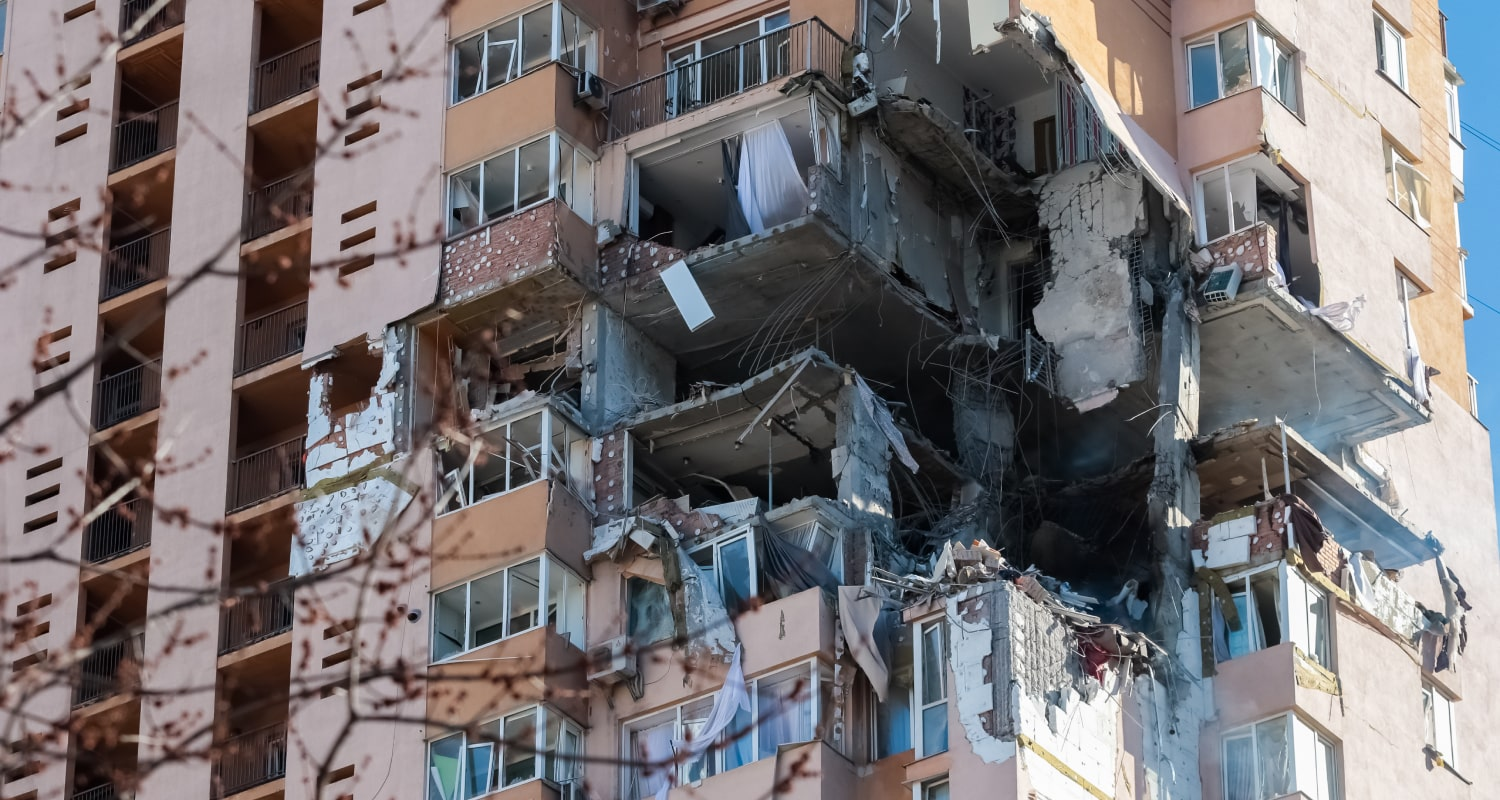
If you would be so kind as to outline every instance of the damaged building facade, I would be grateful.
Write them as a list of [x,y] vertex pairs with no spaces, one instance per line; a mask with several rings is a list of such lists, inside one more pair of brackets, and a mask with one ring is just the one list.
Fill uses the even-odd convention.
[[[0,176],[48,195],[0,190],[3,235],[21,253],[44,218],[46,248],[0,297],[16,342],[5,400],[39,398],[5,460],[5,553],[66,555],[4,563],[7,730],[0,798],[693,798],[969,798],[1225,800],[1490,797],[1500,774],[1482,755],[1500,703],[1488,665],[1500,635],[1486,620],[1500,575],[1487,445],[1465,370],[1458,73],[1446,59],[1438,4],[1040,0],[597,0],[228,4],[218,17],[178,0],[144,18],[138,3],[102,2],[73,17],[14,2],[0,71],[8,100],[61,59],[90,78],[66,84],[67,100],[150,137],[27,125],[13,136]],[[104,61],[88,61],[100,24],[127,40]],[[91,247],[73,223],[94,211],[110,221]],[[49,394],[74,363],[93,388]],[[182,607],[194,589],[220,602]]]

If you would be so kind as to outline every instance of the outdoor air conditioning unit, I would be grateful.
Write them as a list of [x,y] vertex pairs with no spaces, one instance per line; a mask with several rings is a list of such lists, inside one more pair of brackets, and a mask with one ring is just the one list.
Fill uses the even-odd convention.
[[1228,266],[1214,269],[1210,274],[1203,287],[1203,293],[1206,301],[1210,303],[1224,303],[1231,302],[1236,298],[1242,277],[1242,270],[1237,262]]
[[584,104],[596,110],[605,109],[606,101],[605,91],[602,79],[596,74],[586,71],[578,73],[576,102]]
[[621,636],[602,643],[589,650],[589,682],[605,686],[613,686],[622,682],[632,682],[637,674],[636,659],[628,636]]
[[675,10],[681,6],[685,0],[636,0],[636,6],[638,13],[658,11],[671,11]]

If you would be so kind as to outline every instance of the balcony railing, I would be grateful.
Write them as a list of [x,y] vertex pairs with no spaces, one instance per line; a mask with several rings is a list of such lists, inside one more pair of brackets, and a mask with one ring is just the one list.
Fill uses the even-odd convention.
[[107,300],[166,276],[168,267],[170,228],[165,228],[112,248],[103,258],[103,275],[101,283],[101,300]]
[[256,786],[284,777],[287,764],[287,741],[285,725],[279,723],[262,729],[235,736],[224,741],[220,748],[221,754],[215,767],[216,797],[226,797]]
[[183,23],[185,0],[170,0],[148,20],[143,23],[138,31],[131,35],[131,30],[146,13],[151,10],[158,0],[122,0],[120,15],[120,34],[124,39],[124,44],[131,44]]
[[819,73],[835,80],[839,79],[846,42],[818,19],[814,18],[764,35],[727,49],[675,66],[666,72],[612,92],[608,104],[610,139],[617,139],[772,81],[806,72]]
[[311,216],[313,205],[313,173],[310,168],[252,190],[248,191],[244,240],[250,241],[285,227],[297,221]]
[[112,784],[102,784],[97,786],[77,792],[72,795],[72,800],[125,800],[131,797],[130,793],[122,793]]
[[237,597],[222,611],[220,647],[222,655],[291,630],[293,617],[293,600],[290,588],[282,585],[272,585],[265,594]]
[[120,503],[106,510],[89,523],[84,540],[84,559],[89,563],[103,563],[147,546],[150,540],[153,507],[150,499],[138,497]]
[[178,102],[174,101],[153,110],[122,120],[114,127],[113,152],[111,170],[116,171],[140,162],[176,146],[178,122]]
[[78,682],[75,687],[73,704],[75,708],[91,704],[121,692],[130,677],[124,674],[127,668],[133,670],[138,666],[141,650],[141,637],[137,635],[128,639],[98,646],[78,663]]
[[239,511],[284,493],[300,488],[304,481],[304,436],[299,436],[235,460],[231,463],[229,512]]
[[307,302],[302,302],[247,320],[241,327],[236,375],[244,374],[257,368],[302,351],[305,341],[307,318]]
[[149,363],[138,365],[100,379],[96,387],[95,408],[95,427],[100,431],[158,407],[160,395],[160,360]]
[[320,41],[315,40],[309,43],[261,62],[256,68],[255,91],[252,101],[251,113],[260,111],[315,88],[319,82],[320,56]]

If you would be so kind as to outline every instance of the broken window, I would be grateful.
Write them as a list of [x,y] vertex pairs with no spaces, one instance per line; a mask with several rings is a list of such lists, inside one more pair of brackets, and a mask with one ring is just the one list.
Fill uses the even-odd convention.
[[468,447],[456,446],[445,453],[446,485],[452,487],[452,498],[445,511],[454,511],[546,478],[561,477],[585,503],[590,501],[592,463],[589,452],[590,440],[564,416],[549,406],[507,421],[489,425],[472,445],[482,449],[470,467]]
[[873,738],[875,745],[872,760],[878,760],[911,750],[913,736],[912,709],[914,673],[914,651],[909,641],[903,640],[894,643],[891,649],[893,656],[887,693],[885,702],[877,702],[873,687],[869,690],[871,701],[875,708]]
[[820,521],[812,521],[778,534],[788,543],[812,554],[818,562],[824,565],[842,584],[843,574],[843,558],[842,539],[835,531]]
[[552,197],[560,199],[587,221],[592,219],[594,160],[556,132],[541,138],[502,152],[450,175],[448,198],[448,235],[453,236],[480,225],[506,216]]
[[643,578],[629,577],[626,584],[629,639],[637,645],[643,647],[672,638],[675,634],[670,608],[670,600],[665,586]]
[[1282,640],[1281,625],[1280,581],[1276,567],[1267,567],[1257,572],[1226,579],[1232,602],[1240,623],[1239,630],[1232,629],[1225,618],[1225,614],[1216,604],[1213,609],[1215,634],[1218,642],[1216,649],[1224,660],[1235,658],[1279,644]]
[[1251,20],[1190,43],[1188,47],[1188,57],[1190,106],[1194,108],[1256,86],[1260,87],[1294,112],[1299,111],[1294,50],[1258,20]]
[[1454,721],[1453,702],[1442,690],[1431,684],[1423,682],[1423,705],[1426,730],[1426,743],[1430,749],[1441,755],[1445,763],[1451,766],[1456,766],[1456,727]]
[[504,84],[554,59],[578,70],[594,71],[595,31],[572,11],[556,3],[550,3],[519,16],[506,19],[475,35],[461,40],[452,47],[452,102],[456,103]]
[[737,615],[751,609],[751,600],[757,596],[759,591],[753,532],[749,529],[740,529],[690,550],[689,554],[705,575],[710,585],[717,589],[731,615]]
[[1230,732],[1222,738],[1222,757],[1225,800],[1269,800],[1297,792],[1312,800],[1335,800],[1338,796],[1337,763],[1336,748],[1333,742],[1292,715],[1283,715]]
[[945,775],[927,780],[920,783],[915,794],[915,800],[950,800],[950,785],[948,776]]
[[1252,162],[1244,160],[1210,170],[1196,177],[1197,212],[1200,242],[1205,244],[1253,226],[1257,220],[1257,174]]
[[632,800],[648,800],[670,781],[675,768],[677,785],[695,782],[774,755],[780,746],[814,740],[820,705],[826,705],[832,678],[815,659],[780,671],[746,681],[746,689],[752,699],[750,713],[740,707],[733,720],[699,759],[674,765],[673,740],[687,740],[705,727],[718,693],[696,698],[676,707],[624,723],[622,733],[624,773],[622,797]]
[[1407,81],[1406,70],[1405,38],[1402,33],[1377,11],[1374,15],[1374,30],[1378,71],[1405,91]]
[[1415,167],[1388,139],[1384,143],[1385,166],[1389,199],[1407,216],[1425,228],[1430,225],[1429,206],[1430,184]]
[[430,742],[427,800],[466,800],[537,778],[544,778],[566,789],[576,786],[582,763],[582,732],[578,725],[549,706],[533,706],[480,725],[472,733],[460,732]]
[[947,640],[945,619],[941,618],[914,624],[914,644],[918,652],[914,655],[917,710],[915,730],[917,757],[922,758],[946,751],[948,747],[946,679]]
[[583,647],[583,582],[551,557],[544,556],[490,573],[449,589],[434,594],[432,657],[434,662],[442,661],[464,652],[531,630],[542,623],[542,598],[546,596],[546,623],[578,647]]

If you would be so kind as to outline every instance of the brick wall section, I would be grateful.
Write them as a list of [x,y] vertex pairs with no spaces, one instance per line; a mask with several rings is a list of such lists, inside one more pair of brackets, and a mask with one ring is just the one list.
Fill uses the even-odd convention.
[[600,251],[600,284],[609,285],[632,279],[636,285],[652,277],[676,261],[687,256],[687,252],[671,246],[649,241],[643,241],[629,234],[621,234],[615,241]]
[[[570,234],[578,234],[572,228],[589,227],[560,201],[554,200],[503,219],[445,244],[439,298],[442,306],[452,306],[516,282],[545,269],[565,264],[570,260],[565,242],[577,235],[561,236],[559,228],[566,228]],[[593,261],[585,254],[574,254],[574,260]]]
[[1242,280],[1246,282],[1271,275],[1271,264],[1276,261],[1277,245],[1277,232],[1266,223],[1260,222],[1243,231],[1227,236],[1207,245],[1214,258],[1214,269],[1238,263],[1242,270]]

